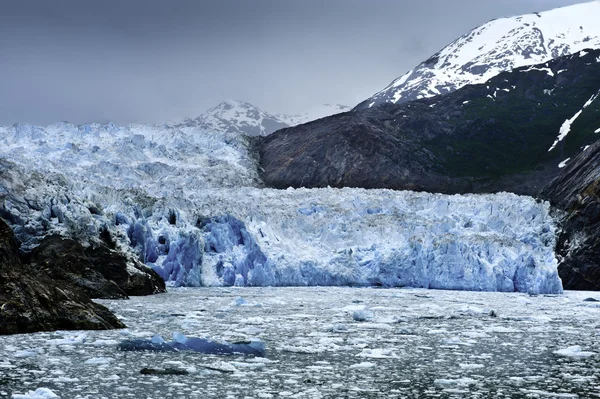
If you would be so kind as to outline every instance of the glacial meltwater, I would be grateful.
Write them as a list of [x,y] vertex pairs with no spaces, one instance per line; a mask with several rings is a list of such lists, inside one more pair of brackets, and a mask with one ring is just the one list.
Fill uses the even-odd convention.
[[[170,398],[544,398],[600,398],[600,301],[600,294],[590,292],[567,292],[563,295],[538,295],[410,289],[335,288],[178,288],[161,295],[132,298],[126,301],[99,301],[115,312],[130,327],[124,331],[52,332],[0,337],[0,397],[29,398],[147,399]],[[266,356],[242,355],[208,355],[191,351],[118,351],[118,344],[127,340],[156,338],[157,333],[167,340],[181,340],[182,335],[224,343],[262,341],[266,346]]]

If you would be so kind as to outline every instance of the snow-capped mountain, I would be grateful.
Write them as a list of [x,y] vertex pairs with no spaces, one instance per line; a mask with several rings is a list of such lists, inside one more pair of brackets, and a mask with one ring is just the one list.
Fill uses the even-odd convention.
[[453,42],[424,62],[394,81],[388,86],[360,104],[355,108],[362,109],[387,102],[401,103],[448,93],[466,85],[483,83],[502,72],[524,66],[539,64],[558,57],[573,54],[587,48],[600,48],[600,1],[593,1],[543,12],[493,20],[471,31]]
[[194,119],[187,119],[174,125],[178,127],[193,127],[206,132],[240,133],[250,136],[266,136],[280,129],[305,123],[328,116],[350,110],[349,107],[337,104],[325,104],[311,109],[303,113],[290,115],[282,114],[273,114],[266,112],[247,102],[236,100],[227,100],[210,109],[203,114]]
[[277,116],[263,111],[251,104],[246,102],[234,100],[227,100],[210,109],[203,114],[194,119],[187,119],[179,125],[194,127],[204,131],[213,132],[241,133],[250,136],[264,136],[289,125]]
[[346,112],[351,110],[351,108],[347,106],[339,104],[323,104],[323,105],[314,107],[310,109],[303,113],[291,115],[279,114],[278,117],[290,126],[294,126],[302,124],[336,114]]

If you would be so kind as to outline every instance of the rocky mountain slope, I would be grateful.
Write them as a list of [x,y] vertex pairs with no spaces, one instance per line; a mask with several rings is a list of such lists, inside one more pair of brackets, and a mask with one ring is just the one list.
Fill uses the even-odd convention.
[[[547,199],[561,211],[557,213],[557,217],[562,221],[561,232],[558,238],[557,252],[560,262],[559,270],[565,289],[600,290],[600,233],[600,177],[600,141],[588,147],[568,163],[557,178],[548,185],[541,193],[541,197]],[[600,133],[600,119],[597,125]]]
[[14,238],[12,230],[0,218],[0,334],[12,334],[61,329],[68,330],[88,329],[93,330],[100,329],[123,328],[124,326],[108,309],[91,301],[89,297],[74,285],[64,281],[53,279],[38,268],[32,265],[24,264],[18,252],[18,245]]
[[337,104],[325,104],[311,109],[303,113],[289,115],[268,113],[249,103],[235,100],[229,100],[221,103],[194,119],[187,119],[173,126],[180,128],[194,128],[206,132],[228,133],[243,134],[249,136],[266,136],[282,128],[301,124],[324,117],[349,110],[349,107]]
[[494,20],[474,29],[470,32],[456,40],[370,98],[358,105],[355,109],[363,109],[386,103],[402,103],[449,93],[469,84],[480,84],[504,71],[524,66],[540,64],[559,57],[576,53],[587,48],[600,48],[600,25],[597,21],[600,11],[600,2],[593,1],[544,12]]
[[262,177],[267,185],[278,188],[295,187],[353,187],[407,189],[451,193],[508,191],[534,195],[556,176],[569,160],[599,138],[597,131],[600,125],[600,50],[586,50],[538,65],[502,73],[484,84],[467,86],[448,95],[401,104],[392,104],[336,115],[293,128],[283,129],[261,140],[258,145]]

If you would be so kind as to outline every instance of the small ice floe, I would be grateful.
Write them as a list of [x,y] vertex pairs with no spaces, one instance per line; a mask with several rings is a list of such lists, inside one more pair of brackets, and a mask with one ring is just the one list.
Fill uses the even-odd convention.
[[460,334],[463,335],[469,338],[488,338],[491,336],[490,335],[482,331],[464,331]]
[[48,388],[39,388],[34,391],[30,391],[25,394],[13,394],[11,399],[60,399],[60,397]]
[[463,340],[459,337],[455,336],[456,337],[450,337],[452,338],[442,340],[442,343],[446,345],[453,346],[471,346],[477,342],[473,340]]
[[173,334],[173,341],[167,342],[159,335],[154,336],[151,340],[140,339],[123,341],[119,344],[117,349],[123,351],[148,351],[165,352],[192,351],[206,354],[225,355],[231,355],[236,353],[243,354],[250,354],[258,356],[264,356],[266,348],[264,342],[260,340],[253,340],[241,342],[230,343],[226,342],[222,343],[218,343],[201,338],[187,337],[183,334],[177,332]]
[[464,386],[473,385],[477,383],[477,380],[470,378],[468,378],[464,377],[466,378],[452,379],[438,379],[434,380],[434,384],[436,385],[445,386]]
[[118,344],[118,342],[117,340],[109,339],[101,340],[103,339],[99,339],[92,342],[91,341],[90,345],[97,346],[113,346]]
[[231,304],[231,306],[242,307],[261,307],[263,306],[259,303],[251,303],[249,302],[245,299],[241,297],[237,297]]
[[69,336],[65,338],[51,339],[46,342],[52,345],[81,345],[85,343],[87,338],[87,333],[82,333],[84,334],[79,334],[75,336]]
[[280,347],[280,350],[287,352],[295,353],[314,354],[322,352],[322,350],[315,347],[306,346],[290,345],[285,345]]
[[376,366],[376,364],[371,362],[363,362],[355,364],[349,366],[349,369],[365,369],[372,368]]
[[522,332],[521,330],[514,328],[496,325],[497,326],[492,326],[484,328],[485,332],[494,333],[517,333]]
[[571,346],[567,348],[554,351],[553,353],[554,353],[561,356],[570,357],[580,358],[589,357],[596,355],[596,353],[595,352],[587,351],[582,351],[582,350],[581,346],[575,345],[577,346]]
[[84,364],[89,365],[107,365],[116,359],[109,357],[95,357],[89,359],[84,362]]
[[13,356],[16,358],[23,358],[34,357],[40,354],[40,350],[18,350]]
[[459,366],[461,369],[468,370],[474,370],[484,368],[484,365],[482,364],[464,364],[463,363],[459,364]]
[[202,365],[199,366],[207,370],[214,371],[222,373],[235,373],[238,371],[236,367],[230,363],[227,362],[217,361],[216,362],[208,364]]
[[231,364],[235,367],[239,369],[263,369],[266,365],[265,363],[255,362],[231,362]]
[[578,394],[566,393],[557,393],[549,392],[541,390],[533,389],[525,389],[521,388],[520,391],[527,394],[532,394],[537,396],[534,397],[551,398],[578,398]]
[[366,322],[371,321],[374,319],[375,315],[373,311],[366,309],[358,309],[353,312],[353,318],[355,321],[362,322]]
[[349,331],[348,326],[343,324],[335,324],[326,328],[328,332],[337,333],[344,333]]
[[394,358],[398,358],[398,356],[393,349],[379,348],[374,349],[365,349],[360,353],[355,356],[362,357],[379,359]]
[[480,307],[479,307],[472,305],[465,305],[458,309],[458,311],[462,314],[473,315],[488,315],[490,311],[491,310],[486,310]]
[[52,381],[56,383],[69,383],[77,382],[81,381],[77,378],[73,378],[62,376],[58,376],[60,377],[53,378]]

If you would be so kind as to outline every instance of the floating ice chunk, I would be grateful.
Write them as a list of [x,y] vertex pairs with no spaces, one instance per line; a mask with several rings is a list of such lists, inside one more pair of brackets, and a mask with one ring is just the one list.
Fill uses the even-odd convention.
[[379,348],[374,349],[365,349],[360,353],[355,356],[362,357],[379,359],[392,358],[397,358],[398,356],[393,349]]
[[77,382],[81,381],[77,378],[73,378],[62,376],[52,379],[53,382],[60,383],[67,383]]
[[60,397],[48,388],[39,388],[34,391],[30,391],[25,394],[13,394],[11,399],[60,399]]
[[371,368],[376,366],[376,364],[371,362],[362,362],[360,363],[351,365],[349,368],[350,369],[364,369]]
[[335,324],[335,325],[328,327],[327,330],[329,332],[337,333],[341,333],[348,332],[349,331],[348,326],[347,326],[343,324]]
[[434,380],[434,384],[438,385],[447,386],[465,386],[472,385],[477,383],[477,380],[475,380],[471,378],[461,378],[457,379],[438,379]]
[[321,353],[322,351],[321,349],[313,347],[308,346],[290,345],[284,345],[280,348],[282,351],[294,353],[313,354]]
[[118,341],[111,339],[99,339],[92,342],[91,341],[90,345],[97,346],[110,346],[117,345],[118,343]]
[[106,365],[110,363],[116,359],[109,357],[95,357],[89,359],[84,362],[84,364],[89,365]]
[[117,349],[123,351],[151,351],[162,352],[185,351],[191,351],[208,354],[223,355],[231,355],[236,353],[245,354],[250,354],[258,356],[264,356],[266,349],[265,343],[260,340],[254,340],[232,343],[219,343],[200,338],[188,337],[180,333],[174,333],[174,340],[169,342],[159,339],[155,336],[152,340],[137,339],[124,341],[119,344]]
[[15,358],[21,358],[34,357],[38,355],[40,353],[36,350],[19,350],[21,351],[17,351],[14,355]]
[[187,340],[187,337],[183,334],[179,332],[174,332],[173,335],[173,341],[180,344],[185,344]]
[[527,394],[531,394],[536,395],[533,397],[552,398],[576,398],[580,397],[576,394],[568,393],[554,393],[541,390],[533,389],[525,389],[521,388],[520,391]]
[[261,369],[265,367],[266,365],[265,363],[255,362],[231,362],[232,365],[237,368],[254,369]]
[[465,341],[461,340],[460,337],[452,337],[450,338],[442,341],[446,344],[449,345],[457,345],[470,346],[477,342],[471,340]]
[[463,363],[459,364],[459,366],[461,369],[470,370],[472,370],[484,368],[484,365],[482,364],[462,364]]
[[374,319],[375,315],[373,311],[366,309],[358,309],[360,310],[355,310],[353,313],[353,318],[355,321],[364,322],[370,321]]
[[561,356],[570,357],[580,358],[589,357],[596,355],[596,352],[586,351],[582,351],[582,350],[581,346],[575,345],[577,346],[571,346],[567,348],[558,350],[553,352],[554,353]]
[[512,328],[503,326],[489,326],[491,327],[487,327],[484,329],[486,332],[497,333],[516,333],[521,332],[521,330],[516,328]]
[[55,345],[80,345],[85,343],[87,338],[87,334],[86,333],[82,333],[75,336],[71,336],[66,338],[54,339],[53,339],[46,341],[50,344]]
[[241,297],[237,297],[232,303],[231,306],[239,306],[257,307],[261,307],[263,306],[259,303],[250,303],[245,299]]

